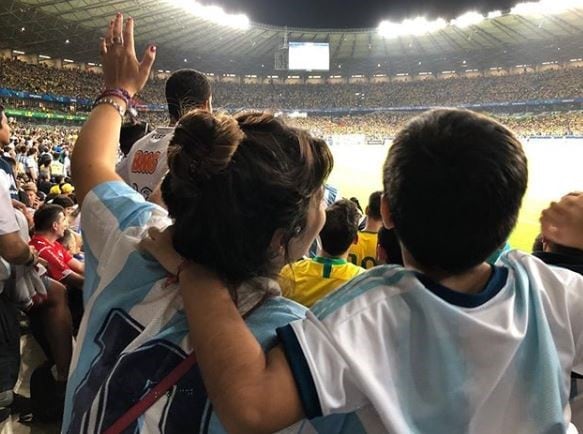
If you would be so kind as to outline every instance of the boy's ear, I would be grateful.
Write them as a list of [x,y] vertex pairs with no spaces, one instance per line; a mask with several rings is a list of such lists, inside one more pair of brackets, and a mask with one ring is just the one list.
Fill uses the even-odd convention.
[[381,198],[381,213],[383,224],[386,229],[390,229],[394,228],[394,225],[389,205],[388,197],[384,192]]

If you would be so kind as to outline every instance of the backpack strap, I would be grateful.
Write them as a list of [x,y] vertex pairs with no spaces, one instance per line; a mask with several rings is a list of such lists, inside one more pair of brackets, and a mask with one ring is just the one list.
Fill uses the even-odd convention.
[[182,361],[159,383],[108,428],[103,434],[118,434],[122,432],[144,413],[154,404],[190,370],[196,363],[196,356],[192,352],[187,358]]

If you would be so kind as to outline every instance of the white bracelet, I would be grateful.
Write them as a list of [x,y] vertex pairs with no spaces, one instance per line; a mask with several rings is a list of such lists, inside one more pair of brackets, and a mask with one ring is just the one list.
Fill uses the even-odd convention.
[[111,98],[103,98],[99,99],[94,103],[93,108],[97,107],[98,105],[107,104],[112,106],[119,113],[121,117],[123,123],[124,116],[126,112],[126,109],[121,106]]

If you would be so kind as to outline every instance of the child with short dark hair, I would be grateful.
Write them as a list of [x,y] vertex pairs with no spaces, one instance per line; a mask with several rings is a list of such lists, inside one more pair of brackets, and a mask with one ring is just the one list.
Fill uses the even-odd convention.
[[333,204],[326,209],[326,222],[319,235],[322,243],[322,250],[318,256],[310,259],[304,259],[288,265],[281,270],[280,283],[284,295],[306,306],[310,307],[319,300],[356,276],[363,273],[364,269],[347,261],[348,251],[351,245],[357,241],[359,214],[356,204],[349,200],[343,199]]
[[[190,336],[213,405],[225,426],[238,432],[273,432],[301,418],[355,412],[359,422],[352,432],[442,432],[503,433],[566,432],[570,424],[569,391],[571,371],[583,372],[583,278],[571,271],[547,266],[535,257],[516,251],[506,252],[494,266],[485,261],[507,238],[514,226],[527,184],[527,161],[520,142],[508,128],[485,116],[465,110],[440,109],[417,116],[395,137],[384,168],[384,193],[381,210],[385,227],[394,227],[402,246],[405,268],[381,265],[356,278],[316,305],[308,317],[277,330],[281,343],[266,356],[239,316],[222,281],[198,265],[190,264],[179,276],[190,327]],[[153,250],[161,258],[171,251],[159,245]]]

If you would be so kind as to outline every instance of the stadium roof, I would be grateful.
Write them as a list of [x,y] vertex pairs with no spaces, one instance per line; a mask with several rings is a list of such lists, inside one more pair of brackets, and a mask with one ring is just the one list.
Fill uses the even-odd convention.
[[1,0],[0,5],[0,47],[49,56],[98,63],[97,42],[110,18],[117,10],[133,16],[136,21],[136,41],[142,47],[151,42],[159,46],[157,68],[162,69],[194,67],[207,72],[249,74],[269,74],[274,72],[274,55],[287,41],[330,42],[331,73],[390,73],[453,70],[534,64],[580,58],[583,51],[583,7],[554,15],[540,16],[505,14],[465,27],[449,25],[431,33],[418,36],[383,37],[377,29],[312,29],[284,28],[252,23],[245,30],[224,25],[231,17],[221,17],[222,25],[196,16],[168,0]]

